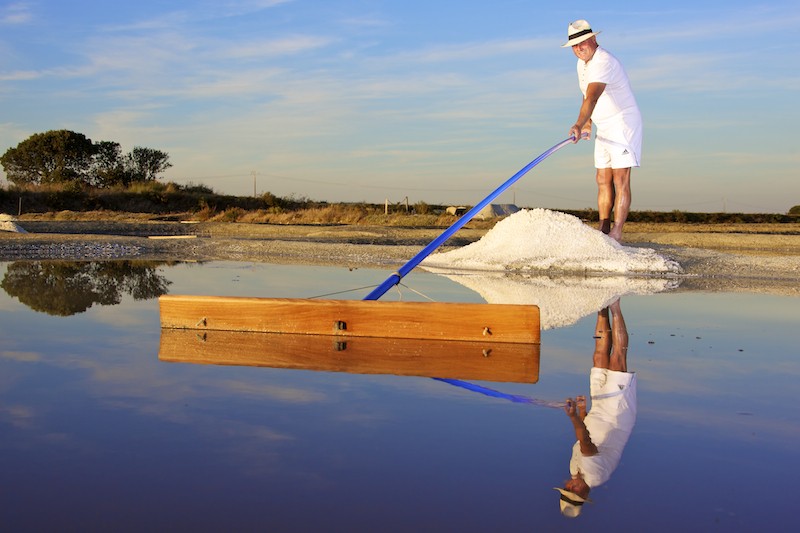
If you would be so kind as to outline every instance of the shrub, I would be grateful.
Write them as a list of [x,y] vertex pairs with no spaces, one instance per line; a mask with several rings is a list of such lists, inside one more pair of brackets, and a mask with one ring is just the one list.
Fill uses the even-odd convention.
[[204,194],[212,195],[216,193],[214,193],[213,189],[205,185],[199,184],[195,184],[191,182],[180,188],[186,193]]
[[167,186],[160,182],[154,181],[138,181],[131,183],[127,190],[127,192],[135,194],[154,194],[158,195],[166,190]]
[[246,213],[244,209],[237,207],[231,207],[222,212],[216,219],[216,220],[223,222],[236,222],[240,220]]
[[413,211],[417,214],[422,215],[431,214],[432,210],[430,205],[423,201],[420,201],[413,205]]

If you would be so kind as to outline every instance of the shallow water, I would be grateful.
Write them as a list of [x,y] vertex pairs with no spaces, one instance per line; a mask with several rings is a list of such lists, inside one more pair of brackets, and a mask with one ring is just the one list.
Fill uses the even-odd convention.
[[[638,378],[638,418],[610,481],[592,490],[591,500],[577,519],[562,518],[555,488],[568,479],[574,431],[559,403],[569,396],[588,395],[597,308],[543,331],[537,383],[475,383],[528,402],[483,394],[430,378],[165,362],[159,359],[158,293],[308,298],[358,288],[328,297],[359,299],[389,274],[380,270],[215,262],[204,264],[19,262],[0,264],[0,488],[0,522],[7,531],[75,530],[438,531],[504,531],[578,529],[617,530],[752,531],[794,523],[790,497],[800,458],[800,408],[796,399],[800,316],[797,298],[741,293],[694,293],[671,289],[654,293],[621,295],[621,308],[630,338],[627,362]],[[450,277],[415,270],[383,300],[482,302],[484,297]]]

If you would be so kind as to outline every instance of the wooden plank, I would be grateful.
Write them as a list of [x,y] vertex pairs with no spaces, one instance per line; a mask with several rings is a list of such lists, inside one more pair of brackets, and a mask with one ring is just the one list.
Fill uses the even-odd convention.
[[162,329],[158,360],[171,362],[282,368],[362,374],[382,374],[502,382],[537,383],[539,374],[540,344],[454,341],[363,337],[339,337],[327,335],[310,335],[222,331],[207,331],[172,329]]
[[161,328],[180,329],[244,331],[320,335],[336,335],[344,337],[386,337],[514,343],[540,343],[540,324],[539,307],[532,305],[508,305],[464,303],[388,302],[353,300],[326,300],[167,295],[160,297]]

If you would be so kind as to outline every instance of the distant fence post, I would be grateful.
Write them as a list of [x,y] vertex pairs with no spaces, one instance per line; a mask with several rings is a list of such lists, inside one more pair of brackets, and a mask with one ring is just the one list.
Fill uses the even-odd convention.
[[385,215],[388,215],[389,211],[389,205],[388,198],[386,198],[385,201]]

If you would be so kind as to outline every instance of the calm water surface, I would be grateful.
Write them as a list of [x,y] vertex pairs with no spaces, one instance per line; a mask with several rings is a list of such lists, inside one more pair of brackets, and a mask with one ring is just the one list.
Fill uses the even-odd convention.
[[[630,338],[627,363],[638,379],[637,419],[620,461],[608,482],[592,490],[592,501],[575,520],[561,516],[556,488],[570,478],[569,465],[575,434],[563,409],[551,406],[569,396],[588,395],[597,313],[590,314],[569,327],[543,331],[538,383],[476,383],[500,393],[533,399],[532,403],[514,402],[427,378],[160,362],[159,293],[307,297],[380,283],[389,273],[379,270],[216,262],[205,264],[0,262],[0,528],[8,531],[549,531],[565,529],[611,531],[757,531],[796,523],[793,500],[800,459],[800,403],[797,398],[800,303],[797,298],[741,293],[667,292],[649,296],[622,296],[621,308]],[[403,281],[416,291],[391,292],[382,299],[421,300],[420,293],[439,301],[482,302],[477,294],[441,276],[415,271]],[[337,298],[361,299],[369,290],[336,294]]]

